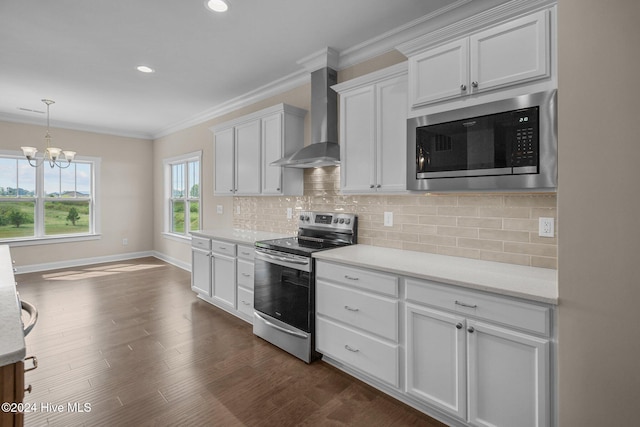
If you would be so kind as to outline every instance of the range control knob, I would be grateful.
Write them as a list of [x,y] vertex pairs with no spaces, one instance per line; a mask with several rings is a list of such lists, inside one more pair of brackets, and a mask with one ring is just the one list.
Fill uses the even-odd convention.
[[337,224],[338,222],[338,218],[334,218],[333,221],[334,224]]
[[345,218],[345,224],[348,224],[346,225],[350,224],[351,220],[347,218],[346,220]]
[[300,221],[304,221],[304,215],[300,215],[299,218]]
[[305,216],[304,219],[305,221],[309,221],[310,219],[310,217],[309,216]]
[[340,218],[339,221],[340,224],[343,224],[345,222],[344,218]]

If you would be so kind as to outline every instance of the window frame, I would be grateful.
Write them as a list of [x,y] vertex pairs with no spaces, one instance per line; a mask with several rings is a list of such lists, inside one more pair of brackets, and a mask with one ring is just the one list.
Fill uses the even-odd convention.
[[[25,237],[0,238],[0,244],[7,244],[12,247],[83,241],[101,239],[99,192],[99,183],[101,158],[88,156],[76,156],[73,163],[83,163],[91,165],[91,196],[87,198],[64,198],[58,197],[52,198],[46,197],[44,177],[44,168],[49,166],[46,162],[35,168],[35,196],[31,197],[2,198],[0,202],[5,201],[12,201],[16,202],[25,201],[34,202],[34,235]],[[45,203],[58,200],[69,201],[77,200],[88,201],[90,209],[90,218],[89,231],[85,233],[59,234],[45,235]],[[17,151],[0,150],[0,158],[23,160],[25,159],[22,153]]]
[[[191,231],[198,231],[196,230],[190,230],[190,221],[185,221],[185,229],[183,233],[179,233],[172,230],[173,219],[172,212],[172,203],[176,200],[181,200],[185,202],[185,214],[190,201],[197,201],[199,207],[198,230],[201,230],[202,226],[203,211],[202,206],[202,150],[196,151],[163,159],[164,182],[163,213],[163,235],[168,238],[179,240],[191,240]],[[172,179],[172,165],[185,164],[184,172],[185,196],[178,198],[172,197],[173,184]],[[189,184],[189,169],[188,164],[195,161],[198,161],[198,183],[199,189],[197,198],[190,197]]]

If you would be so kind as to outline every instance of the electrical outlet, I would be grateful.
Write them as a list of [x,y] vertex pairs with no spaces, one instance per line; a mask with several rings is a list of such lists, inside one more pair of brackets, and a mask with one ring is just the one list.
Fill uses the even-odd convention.
[[554,218],[540,217],[539,220],[539,237],[554,237]]
[[287,219],[292,219],[293,215],[293,209],[289,207],[287,209]]
[[384,226],[388,226],[389,227],[393,226],[393,212],[384,212]]
[[223,205],[217,205],[217,214],[223,214]]

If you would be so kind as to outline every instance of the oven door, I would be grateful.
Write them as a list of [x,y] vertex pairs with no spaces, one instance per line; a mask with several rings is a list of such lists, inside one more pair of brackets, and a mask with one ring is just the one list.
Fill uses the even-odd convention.
[[261,312],[270,317],[307,333],[311,332],[311,320],[312,312],[311,308],[312,262],[312,258],[288,254],[276,251],[263,249],[256,249],[254,263],[254,307],[259,317]]

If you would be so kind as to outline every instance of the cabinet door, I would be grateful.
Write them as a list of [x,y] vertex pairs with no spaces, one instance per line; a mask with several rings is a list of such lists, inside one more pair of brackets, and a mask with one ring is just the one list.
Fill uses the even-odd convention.
[[435,48],[409,58],[409,90],[411,107],[418,107],[426,104],[453,98],[468,94],[469,71],[468,60],[468,39],[464,38]]
[[547,11],[542,11],[535,14],[511,21],[471,36],[470,41],[471,73],[471,80],[474,86],[473,91],[482,91],[550,76],[550,43],[549,16]]
[[341,94],[340,103],[341,109],[340,116],[341,182],[341,191],[346,192],[354,192],[363,193],[375,191],[375,93],[373,85]]
[[437,407],[461,419],[466,419],[467,398],[466,389],[466,367],[465,318],[440,311],[418,306],[407,304],[406,309],[406,341],[407,393],[419,399]]
[[407,109],[407,76],[387,80],[376,85],[376,92],[377,118],[376,122],[377,134],[376,157],[377,161],[376,174],[376,190],[383,192],[401,192],[406,191],[406,166],[407,162],[406,153],[407,139],[406,135]]
[[501,328],[481,322],[468,320],[467,325],[469,407],[469,422],[475,426],[541,427],[550,425],[549,406],[549,341],[544,339]]
[[282,194],[282,167],[269,166],[271,162],[278,160],[283,157],[283,113],[277,113],[262,119],[262,194]]
[[219,195],[233,195],[235,190],[234,175],[234,129],[230,128],[217,132],[214,136],[214,194]]
[[236,190],[235,195],[255,195],[260,193],[261,160],[261,121],[259,119],[235,126],[235,155],[236,167],[235,174]]
[[214,254],[212,257],[212,283],[212,297],[216,302],[235,310],[236,306],[236,261],[235,257],[230,257]]
[[191,287],[196,293],[210,297],[211,295],[211,268],[210,263],[211,259],[208,251],[204,251],[195,249],[192,252],[192,264]]

